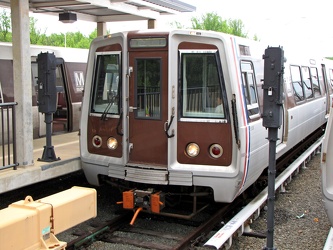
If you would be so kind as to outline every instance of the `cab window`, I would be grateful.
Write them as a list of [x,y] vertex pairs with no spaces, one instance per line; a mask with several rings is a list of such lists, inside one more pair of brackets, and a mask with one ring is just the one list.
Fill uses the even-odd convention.
[[203,51],[199,50],[180,50],[180,83],[181,107],[181,116],[185,118],[199,118],[226,119],[226,98],[223,94],[222,89],[222,73],[221,66],[219,62],[219,56],[216,50],[208,50]]
[[109,114],[119,115],[119,102],[120,100],[119,95],[120,85],[119,87],[120,77],[120,53],[96,53],[96,68],[94,80],[94,85],[93,100],[91,110],[91,112],[100,113],[104,115]]

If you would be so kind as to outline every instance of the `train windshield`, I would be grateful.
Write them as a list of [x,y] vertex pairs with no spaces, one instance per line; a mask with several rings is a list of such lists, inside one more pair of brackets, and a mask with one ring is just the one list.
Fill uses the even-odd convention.
[[96,63],[96,67],[94,83],[94,90],[92,107],[91,111],[96,113],[111,114],[117,115],[120,113],[119,108],[120,107],[119,103],[120,99],[119,96],[120,68],[120,53],[97,53]]
[[224,119],[225,117],[224,99],[222,96],[222,88],[221,90],[222,82],[221,69],[217,59],[217,51],[191,51],[181,50],[181,82],[182,112],[182,117],[195,118],[215,118]]

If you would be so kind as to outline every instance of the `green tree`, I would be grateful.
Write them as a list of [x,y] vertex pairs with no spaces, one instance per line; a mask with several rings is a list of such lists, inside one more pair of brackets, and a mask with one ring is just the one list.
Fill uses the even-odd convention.
[[46,29],[42,34],[41,30],[36,27],[38,25],[36,25],[38,21],[36,18],[32,17],[30,17],[30,43],[32,44],[45,45],[46,41]]
[[258,41],[260,41],[259,37],[258,37],[256,33],[253,38],[253,40]]
[[236,36],[243,37],[247,38],[247,33],[244,33],[244,26],[243,22],[239,19],[229,19],[227,23],[229,27],[229,31],[231,35],[232,34]]
[[193,17],[191,20],[192,24],[192,28],[195,29],[209,30],[221,32],[243,37],[247,37],[247,35],[244,31],[244,25],[242,21],[238,19],[232,20],[234,19],[223,20],[222,17],[218,16],[217,14],[213,12],[214,13],[207,13],[203,15],[199,18]]
[[11,18],[9,13],[4,9],[3,9],[1,14],[0,15],[0,41],[9,42],[12,40],[12,36],[10,31],[11,29]]
[[64,47],[65,45],[65,35],[64,33],[58,34],[53,33],[47,37],[47,38],[46,44],[43,45],[55,46]]
[[90,42],[89,38],[83,35],[82,33],[78,32],[67,32],[66,35],[66,45],[67,47],[78,48],[89,48]]
[[185,29],[185,27],[182,23],[177,21],[174,21],[168,24],[173,28],[180,29]]

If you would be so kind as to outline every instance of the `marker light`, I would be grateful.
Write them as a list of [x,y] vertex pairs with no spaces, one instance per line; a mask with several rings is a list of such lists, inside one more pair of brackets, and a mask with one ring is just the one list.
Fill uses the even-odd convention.
[[101,147],[102,143],[102,138],[100,136],[96,135],[92,138],[92,142],[93,146],[97,148]]
[[200,150],[199,146],[197,145],[199,144],[193,143],[189,143],[186,147],[186,154],[191,157],[195,157],[199,154]]
[[118,146],[118,142],[114,137],[110,137],[109,139],[108,137],[107,144],[108,148],[112,150],[115,150]]
[[212,144],[209,149],[209,152],[210,154],[213,158],[217,158],[221,157],[223,153],[223,149],[221,145],[217,144]]

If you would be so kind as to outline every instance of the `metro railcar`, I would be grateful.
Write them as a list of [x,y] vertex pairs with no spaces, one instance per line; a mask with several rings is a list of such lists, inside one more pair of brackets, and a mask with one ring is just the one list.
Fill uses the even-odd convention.
[[[33,138],[45,136],[46,132],[44,120],[44,114],[38,112],[37,100],[38,94],[37,80],[38,74],[37,56],[42,52],[54,53],[61,63],[57,65],[56,72],[57,82],[56,80],[57,90],[57,111],[53,116],[53,132],[70,132],[79,130],[80,111],[83,94],[84,80],[88,55],[88,49],[80,49],[44,46],[31,45],[30,49],[32,74],[31,84],[32,88],[33,122]],[[14,102],[13,65],[12,43],[0,43],[0,102]]]
[[326,130],[325,131],[325,135],[322,146],[321,165],[321,183],[323,198],[324,205],[326,213],[327,213],[330,224],[333,225],[333,189],[332,176],[333,168],[332,170],[333,164],[333,137],[332,139],[333,133],[333,117],[330,115]]
[[[82,111],[80,141],[82,167],[87,179],[91,184],[99,185],[103,178],[114,184],[128,187],[130,204],[137,199],[137,193],[130,190],[154,190],[146,200],[151,201],[153,194],[160,196],[169,190],[178,190],[177,194],[211,194],[216,202],[231,202],[258,179],[268,165],[268,149],[267,130],[262,124],[263,100],[262,82],[264,69],[263,55],[267,46],[254,41],[217,32],[192,30],[178,30],[168,31],[148,30],[115,33],[107,36],[97,38],[92,42],[89,53]],[[327,120],[332,92],[332,76],[321,59],[298,59],[297,54],[294,61],[289,51],[285,50],[285,58],[283,116],[276,148],[277,158],[281,157],[310,134],[324,126]]]
[[[333,181],[332,177],[333,171],[333,137],[332,139],[333,133],[333,118],[332,114],[329,118],[326,126],[324,138],[322,143],[321,158],[321,186],[325,210],[327,214],[331,226],[333,226]],[[333,84],[333,78],[329,76],[333,75],[333,62],[327,60],[325,64],[326,71],[328,75],[330,80],[330,84]],[[331,108],[331,114],[333,109],[333,105]]]

